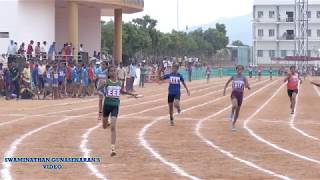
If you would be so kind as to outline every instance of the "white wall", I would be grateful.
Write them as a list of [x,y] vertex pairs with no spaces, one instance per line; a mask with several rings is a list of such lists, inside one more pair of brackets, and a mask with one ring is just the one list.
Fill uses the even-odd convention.
[[17,22],[15,25],[17,30],[16,34],[12,37],[17,40],[19,45],[22,42],[28,43],[30,40],[34,40],[35,42],[39,41],[41,42],[45,40],[50,44],[55,38],[55,0],[35,0],[31,1],[25,0],[19,0],[17,12]]
[[[101,11],[99,8],[89,7],[85,5],[80,5],[79,8],[79,45],[82,43],[84,46],[84,50],[88,52],[90,56],[92,55],[94,50],[100,51],[101,47],[101,27],[100,23],[101,15],[100,16]],[[57,46],[59,50],[63,47],[63,44],[69,41],[68,38],[69,19],[68,18],[68,4],[64,3],[64,4],[57,2],[56,11],[56,30],[55,28]]]
[[9,38],[0,38],[0,54],[5,53],[7,52],[7,48],[9,44],[10,39],[16,40],[16,36],[14,36],[18,33],[16,32],[18,28],[14,28],[17,23],[17,7],[18,9],[17,1],[11,0],[13,1],[0,1],[0,17],[1,21],[0,26],[0,32],[9,32]]
[[93,8],[93,7],[90,8],[86,6],[80,6],[79,11],[79,44],[83,43],[84,47],[84,50],[88,52],[90,56],[93,55],[93,51],[96,50],[97,52],[101,51],[101,22],[100,24],[101,16],[101,10],[97,8]]
[[[8,1],[0,1],[0,17],[1,21],[0,26],[0,32],[9,32],[10,39],[16,41],[20,45],[23,41],[27,44],[30,40],[34,40],[36,42],[45,40],[50,42],[55,39],[54,32],[54,19],[55,15],[54,6],[54,0],[35,0],[31,1],[25,0],[12,0]],[[0,40],[0,53],[5,52],[8,46],[8,39],[6,40]]]

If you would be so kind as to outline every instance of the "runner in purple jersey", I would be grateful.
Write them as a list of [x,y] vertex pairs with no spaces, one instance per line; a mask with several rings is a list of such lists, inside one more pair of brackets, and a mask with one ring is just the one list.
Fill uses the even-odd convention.
[[244,89],[247,88],[250,90],[251,89],[247,79],[242,73],[244,71],[244,67],[242,65],[238,65],[236,68],[237,73],[238,74],[231,77],[226,84],[224,90],[224,97],[226,94],[226,89],[231,81],[232,81],[232,91],[231,95],[232,109],[230,117],[231,125],[231,129],[232,131],[236,131],[235,125],[238,118],[242,103],[243,99]]

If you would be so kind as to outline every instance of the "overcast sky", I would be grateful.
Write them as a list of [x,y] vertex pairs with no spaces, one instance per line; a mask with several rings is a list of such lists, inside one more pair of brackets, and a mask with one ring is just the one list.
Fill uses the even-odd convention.
[[[232,17],[244,15],[248,14],[252,12],[253,0],[178,0],[179,4],[179,29],[184,30],[187,26],[191,27],[209,23],[219,18],[224,17]],[[158,20],[158,24],[157,28],[164,32],[169,32],[173,29],[177,29],[177,0],[145,0],[145,5],[144,12],[139,13],[131,15],[124,15],[124,21],[129,21],[134,18],[141,17],[146,14],[150,15],[153,18]],[[103,19],[105,20],[109,19],[104,17]]]

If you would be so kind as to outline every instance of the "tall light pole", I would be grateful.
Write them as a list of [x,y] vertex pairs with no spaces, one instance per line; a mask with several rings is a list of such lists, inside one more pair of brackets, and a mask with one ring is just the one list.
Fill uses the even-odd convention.
[[177,0],[177,31],[179,31],[179,0]]

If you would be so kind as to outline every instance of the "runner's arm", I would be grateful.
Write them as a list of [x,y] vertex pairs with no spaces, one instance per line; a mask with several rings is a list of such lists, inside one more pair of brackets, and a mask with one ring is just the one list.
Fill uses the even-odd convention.
[[190,92],[185,82],[183,80],[182,83],[185,88],[187,92],[188,96],[190,96]]
[[247,79],[246,77],[245,82],[245,87],[250,90],[251,90],[251,88]]
[[227,82],[224,88],[223,96],[224,95],[225,97],[226,93],[226,90],[230,83],[233,79],[232,76]]

